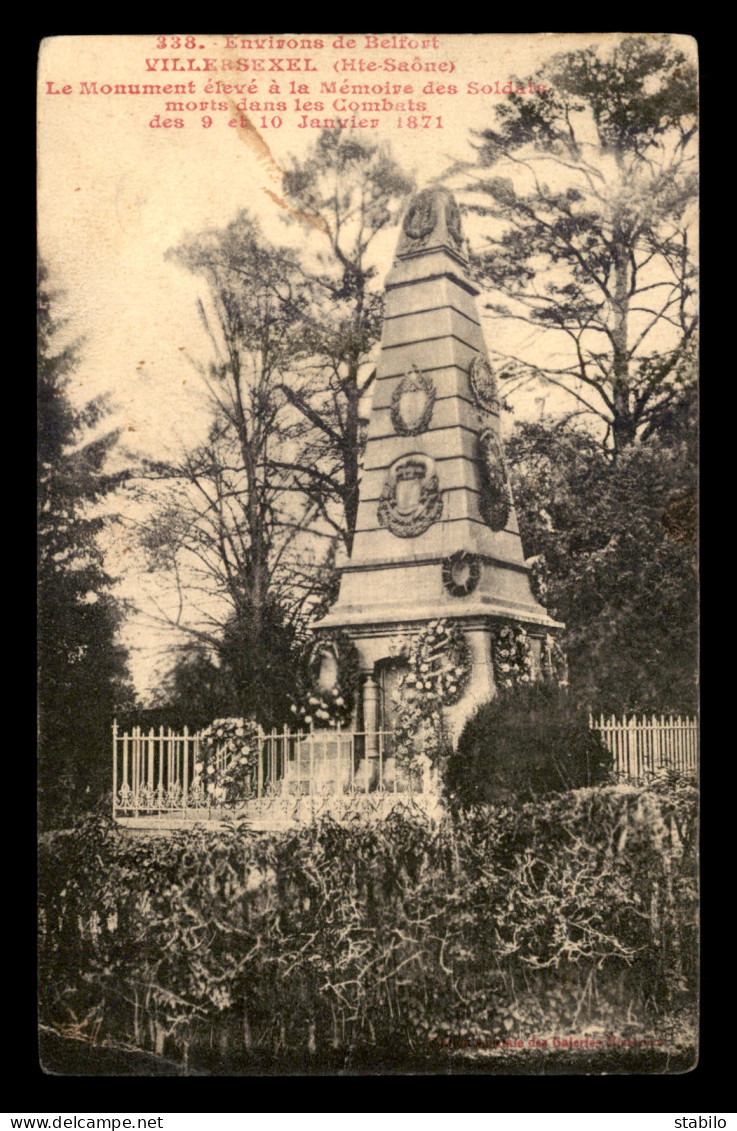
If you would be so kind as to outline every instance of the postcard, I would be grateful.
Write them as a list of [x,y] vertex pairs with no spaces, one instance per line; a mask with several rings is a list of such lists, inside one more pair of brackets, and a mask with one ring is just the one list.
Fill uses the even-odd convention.
[[38,72],[39,482],[39,775],[42,1067],[56,1074],[607,1073],[683,1073],[695,1066],[698,968],[697,865],[698,674],[696,569],[698,288],[697,47],[690,37],[665,34],[292,33],[56,36],[41,41]]

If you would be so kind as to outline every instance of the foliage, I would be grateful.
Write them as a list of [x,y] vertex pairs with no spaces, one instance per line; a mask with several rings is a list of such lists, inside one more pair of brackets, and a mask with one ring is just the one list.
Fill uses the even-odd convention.
[[564,691],[548,682],[501,689],[494,699],[478,708],[465,725],[455,751],[450,755],[445,768],[445,787],[454,804],[465,807],[517,795],[525,798],[594,784],[604,780],[611,765],[611,756],[599,734],[589,728],[587,715],[573,707]]
[[444,619],[438,619],[400,643],[396,654],[407,663],[409,670],[400,675],[394,695],[396,752],[399,760],[413,766],[419,751],[435,762],[448,751],[448,737],[444,721],[443,710],[459,701],[468,683],[471,672],[470,649],[459,624],[450,624]]
[[249,620],[246,625],[236,616],[227,622],[218,650],[222,673],[227,683],[235,713],[245,716],[254,716],[266,730],[289,721],[289,705],[294,684],[294,673],[300,661],[303,646],[302,637],[302,617],[289,611],[268,598],[259,615],[260,633],[256,629],[254,621]]
[[288,721],[295,669],[301,661],[303,644],[296,625],[285,611],[268,599],[260,615],[263,632],[261,639],[245,631],[242,621],[235,617],[226,619],[218,637],[213,635],[212,645],[189,640],[178,649],[178,658],[159,688],[156,709],[147,713],[156,716],[167,725],[187,725],[194,730],[207,726],[214,717],[254,715],[265,730],[281,726]]
[[[176,728],[186,725],[195,732],[207,726],[213,718],[226,717],[237,711],[237,688],[233,687],[229,675],[203,645],[189,643],[181,649],[174,665],[162,683],[158,695],[161,706],[147,713],[161,719],[161,723],[151,722],[154,726],[163,724]],[[121,721],[123,731],[136,724],[138,720],[127,721],[124,717]]]
[[283,1057],[296,1048],[312,1054],[369,1044],[396,1054],[448,1037],[488,1040],[582,1033],[640,1035],[651,1018],[694,1001],[696,974],[696,797],[692,787],[612,787],[585,789],[516,807],[483,807],[436,824],[400,811],[380,823],[340,826],[329,820],[283,833],[255,835],[242,828],[198,829],[164,838],[129,839],[108,826],[91,825],[42,846],[40,858],[41,926],[41,1012],[44,1023],[196,1060],[213,1046],[225,1047],[235,1062],[260,1051]]
[[656,434],[693,399],[693,362],[698,319],[695,301],[694,227],[697,186],[696,114],[697,100],[695,68],[666,36],[627,36],[614,42],[553,56],[530,81],[542,92],[534,97],[511,95],[497,105],[495,128],[481,132],[478,146],[480,171],[472,190],[480,202],[472,208],[486,220],[490,246],[477,257],[480,280],[495,294],[490,307],[507,327],[512,320],[535,328],[549,358],[563,359],[559,365],[499,353],[497,362],[509,389],[530,382],[567,390],[575,413],[606,424],[608,444],[617,455],[636,439]]
[[293,158],[284,175],[283,192],[292,205],[291,216],[304,227],[306,255],[315,239],[317,250],[316,266],[308,268],[313,305],[301,328],[310,355],[308,363],[295,372],[283,391],[308,425],[297,457],[288,463],[300,489],[350,552],[357,515],[360,463],[364,440],[361,400],[369,392],[374,376],[370,355],[381,334],[383,295],[376,285],[377,269],[370,259],[375,239],[396,222],[398,210],[413,183],[402,171],[385,145],[360,141],[340,130],[323,130],[304,160]]
[[232,688],[247,688],[232,709],[241,714],[257,711],[265,727],[282,721],[306,619],[324,612],[332,597],[334,540],[341,536],[350,548],[358,503],[358,472],[364,425],[358,406],[374,378],[367,364],[381,328],[382,299],[373,282],[376,272],[367,259],[375,237],[392,221],[400,199],[410,186],[384,148],[350,141],[341,131],[324,133],[302,162],[294,161],[284,175],[284,197],[290,201],[289,220],[305,225],[304,245],[298,253],[269,242],[245,210],[224,228],[189,236],[168,256],[205,281],[206,295],[197,308],[212,348],[211,361],[196,363],[214,419],[207,440],[176,463],[152,464],[140,490],[142,499],[151,497],[151,479],[158,479],[157,502],[142,540],[151,566],[171,587],[157,599],[161,618],[188,633],[206,653],[217,656],[229,702]]
[[224,228],[189,236],[168,256],[205,281],[204,295],[197,308],[211,346],[209,361],[195,361],[211,416],[207,440],[173,460],[149,464],[146,476],[132,487],[149,506],[150,518],[140,534],[149,568],[161,582],[157,599],[161,620],[188,635],[207,656],[216,657],[222,680],[217,694],[228,702],[230,712],[246,715],[256,711],[265,726],[284,721],[287,685],[305,615],[316,589],[316,567],[308,562],[313,549],[298,541],[306,524],[305,504],[297,501],[290,473],[278,465],[278,456],[295,444],[301,432],[281,385],[304,348],[299,322],[309,305],[309,290],[293,255],[270,244],[245,211]]
[[221,718],[215,720],[200,733],[199,755],[200,759],[195,766],[196,776],[202,788],[205,803],[220,806],[238,805],[256,792],[256,776],[260,752],[259,727],[254,719],[238,718]]
[[524,625],[509,623],[497,628],[494,633],[493,642],[493,658],[495,683],[498,688],[510,688],[521,684],[530,683],[532,679],[532,647]]
[[569,659],[571,692],[578,701],[602,711],[691,711],[697,707],[697,593],[695,508],[696,478],[691,435],[660,436],[630,446],[613,465],[597,442],[585,433],[558,427],[549,419],[518,425],[508,444],[516,507],[524,551],[532,568],[535,593],[551,614],[568,626],[561,642]]
[[113,579],[106,573],[98,540],[104,521],[94,506],[117,487],[118,479],[105,471],[107,456],[117,439],[117,433],[101,430],[106,408],[101,400],[89,402],[82,411],[74,408],[68,396],[69,376],[77,363],[76,346],[55,347],[62,324],[53,316],[57,297],[50,291],[45,267],[38,265],[38,564],[39,778],[41,813],[43,820],[61,819],[65,811],[89,807],[98,797],[109,776],[109,729],[116,710],[129,704],[132,698],[124,652],[116,637],[123,610],[113,594]]

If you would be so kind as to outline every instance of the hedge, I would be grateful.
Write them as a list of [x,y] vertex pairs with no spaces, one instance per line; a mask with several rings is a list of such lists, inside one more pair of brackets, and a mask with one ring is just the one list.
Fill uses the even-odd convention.
[[276,834],[255,834],[242,827],[202,828],[166,837],[130,838],[101,820],[45,843],[40,853],[41,1017],[48,1024],[185,1058],[214,1043],[224,1056],[254,1050],[319,1052],[368,1045],[418,1050],[447,1037],[490,1039],[579,1031],[586,1025],[614,1034],[694,999],[696,971],[696,795],[691,785],[664,788],[613,786],[583,789],[522,805],[478,808],[434,824],[419,816],[398,812],[382,822],[339,825],[331,821]]
[[566,691],[553,684],[539,683],[502,688],[492,700],[481,705],[465,724],[456,748],[449,756],[444,770],[444,784],[451,806],[467,807],[474,804],[497,803],[515,796],[529,800],[545,794],[600,784],[610,778],[612,756],[599,733],[590,727],[587,714],[573,705]]

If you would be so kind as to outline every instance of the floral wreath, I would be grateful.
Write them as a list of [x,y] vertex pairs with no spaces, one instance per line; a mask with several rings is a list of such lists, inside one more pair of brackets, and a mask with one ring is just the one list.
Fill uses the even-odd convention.
[[[340,631],[317,638],[309,647],[306,660],[307,677],[302,683],[299,699],[292,703],[291,710],[300,725],[324,725],[332,727],[350,722],[355,704],[359,672],[359,661],[357,649],[348,636]],[[319,684],[322,656],[327,652],[335,657],[337,672],[336,682],[331,689],[322,689]]]
[[396,654],[408,662],[409,670],[400,677],[394,696],[396,707],[396,747],[399,758],[411,765],[416,755],[417,740],[421,737],[424,753],[435,759],[444,751],[445,737],[442,710],[458,702],[464,693],[470,678],[472,666],[470,648],[459,625],[447,623],[444,618],[430,623],[420,631],[398,645]]
[[233,805],[242,802],[255,790],[255,780],[260,749],[260,730],[255,718],[225,718],[214,720],[199,736],[199,757],[195,764],[195,776],[192,785],[192,803],[199,801],[206,806]]
[[498,687],[510,688],[521,683],[531,683],[533,661],[532,646],[527,632],[522,625],[509,623],[499,628],[494,636],[493,655],[495,680]]

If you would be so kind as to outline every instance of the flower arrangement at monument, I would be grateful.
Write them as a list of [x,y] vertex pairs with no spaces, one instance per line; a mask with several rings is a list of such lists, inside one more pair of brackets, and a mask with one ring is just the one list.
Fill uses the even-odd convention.
[[415,765],[417,755],[420,751],[435,762],[445,749],[446,743],[443,709],[458,702],[466,689],[471,673],[471,655],[469,646],[459,625],[438,619],[397,645],[397,655],[408,663],[409,670],[400,677],[394,696],[396,708],[395,725],[397,757],[408,767]]
[[332,727],[349,724],[353,714],[358,684],[358,654],[354,644],[344,633],[339,632],[318,639],[310,646],[306,666],[307,676],[302,682],[298,699],[292,703],[291,710],[298,726]]
[[255,789],[255,782],[259,752],[259,727],[254,718],[225,718],[215,720],[200,734],[199,759],[195,764],[195,779],[192,785],[191,800],[209,806],[233,805],[244,801]]
[[533,676],[533,659],[531,642],[527,633],[522,625],[509,623],[499,628],[494,636],[493,653],[495,679],[498,687],[510,688],[519,684],[531,683]]

